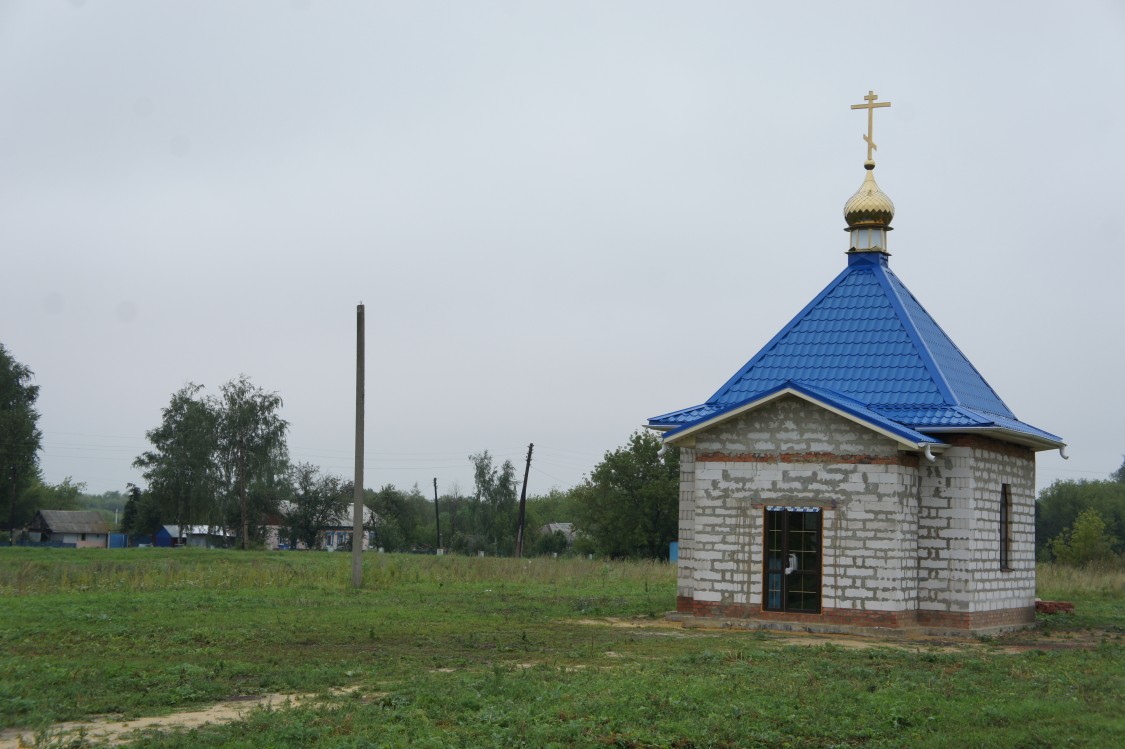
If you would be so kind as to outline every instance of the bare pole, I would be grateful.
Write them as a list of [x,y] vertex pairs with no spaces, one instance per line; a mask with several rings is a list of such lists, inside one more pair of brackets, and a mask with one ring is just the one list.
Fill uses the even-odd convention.
[[363,498],[364,454],[365,350],[364,346],[365,338],[364,306],[361,302],[357,307],[356,392],[355,460],[352,549],[352,586],[357,589],[362,586],[363,560],[362,561],[364,503]]
[[[242,550],[249,549],[249,538],[248,503],[246,481],[247,468],[245,440],[245,431],[239,434],[239,488],[242,534]],[[240,424],[240,429],[245,429],[244,425]],[[240,415],[238,420],[243,421]]]
[[525,520],[526,494],[531,458],[534,445],[530,442],[525,467],[525,472],[519,505],[518,516],[518,523],[516,545],[516,558],[522,558],[523,552],[523,545],[525,533]]
[[437,478],[434,477],[433,482],[436,525],[436,542],[437,540],[436,550],[439,551],[442,547],[440,524],[440,513],[438,493],[437,482]]
[[17,485],[16,476],[16,467],[14,463],[10,467],[9,471],[10,477],[10,486],[11,504],[9,528],[10,532],[10,546],[15,546],[15,529],[14,522],[16,514]]

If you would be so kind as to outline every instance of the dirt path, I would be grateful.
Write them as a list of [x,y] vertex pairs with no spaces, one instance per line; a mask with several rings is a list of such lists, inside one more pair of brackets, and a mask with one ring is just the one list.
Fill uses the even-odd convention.
[[[122,721],[107,718],[56,724],[49,729],[49,739],[55,743],[61,738],[83,734],[93,743],[111,745],[127,740],[133,732],[154,728],[160,729],[177,728],[190,729],[210,723],[230,722],[241,719],[253,709],[262,706],[272,707],[295,706],[317,699],[323,695],[311,694],[269,694],[258,696],[237,698],[225,701],[204,709]],[[18,749],[35,746],[36,732],[26,729],[10,729],[0,733],[0,749]],[[355,689],[333,690],[332,695],[345,694]]]

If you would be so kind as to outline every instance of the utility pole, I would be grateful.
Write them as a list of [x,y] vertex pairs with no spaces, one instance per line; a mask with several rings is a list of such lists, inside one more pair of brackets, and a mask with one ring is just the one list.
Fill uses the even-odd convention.
[[442,546],[440,524],[440,514],[437,481],[435,476],[433,480],[436,524],[436,536],[437,543],[435,552],[440,553]]
[[363,493],[364,427],[364,410],[365,392],[364,388],[365,368],[365,331],[364,306],[361,302],[357,307],[356,382],[355,460],[353,507],[352,563],[352,586],[358,590],[362,585],[363,561],[362,557],[363,543],[364,495]]
[[17,471],[14,463],[9,467],[11,503],[9,528],[10,532],[10,546],[14,547],[16,538],[14,522],[16,514],[16,509]]
[[532,453],[534,445],[530,442],[525,467],[525,472],[519,505],[518,516],[518,524],[516,544],[516,558],[522,558],[525,533],[525,521],[526,493]]
[[451,543],[451,550],[453,541],[456,536],[456,526],[455,522],[458,503],[458,494],[451,495],[450,510],[450,528],[449,535]]
[[[247,468],[245,440],[245,431],[239,433],[239,469],[240,473],[239,484],[242,537],[242,550],[249,550],[249,534],[247,488],[246,483]],[[245,425],[239,424],[239,428],[245,430]]]

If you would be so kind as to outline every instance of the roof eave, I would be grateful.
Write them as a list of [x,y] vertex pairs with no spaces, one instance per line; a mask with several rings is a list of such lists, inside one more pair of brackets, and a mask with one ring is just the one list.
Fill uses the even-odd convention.
[[992,425],[974,427],[970,426],[923,428],[919,428],[918,431],[925,434],[949,434],[966,433],[994,437],[1003,441],[1029,447],[1036,451],[1057,450],[1066,448],[1066,443],[1061,440],[1053,440],[1025,432]]

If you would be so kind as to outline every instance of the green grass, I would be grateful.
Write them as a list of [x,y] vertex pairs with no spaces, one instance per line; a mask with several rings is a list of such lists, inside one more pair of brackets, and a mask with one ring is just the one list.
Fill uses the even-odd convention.
[[[2,549],[0,553],[0,726],[42,728],[60,721],[110,714],[127,717],[162,713],[247,694],[323,692],[335,687],[356,687],[355,692],[294,708],[256,710],[243,721],[187,731],[149,732],[138,745],[161,747],[229,746],[405,747],[552,746],[667,747],[901,747],[1125,746],[1125,616],[1120,578],[1069,580],[1059,570],[1041,569],[1045,598],[1067,598],[1079,605],[1077,617],[1052,617],[1049,636],[1022,653],[1003,645],[1030,642],[1027,637],[967,643],[957,648],[796,646],[789,639],[764,633],[616,627],[589,621],[609,617],[655,621],[674,606],[674,569],[668,565],[546,559],[530,561],[367,554],[363,590],[350,589],[350,555],[318,553],[250,553],[195,550],[102,550]],[[82,739],[55,742],[56,746],[82,746]]]
[[1094,628],[1108,629],[1112,632],[1125,633],[1125,569],[1120,562],[1076,568],[1057,564],[1042,564],[1038,566],[1037,579],[1039,596],[1045,600],[1067,600],[1079,604],[1073,616],[1041,618],[1045,625],[1053,629],[1072,630]]

